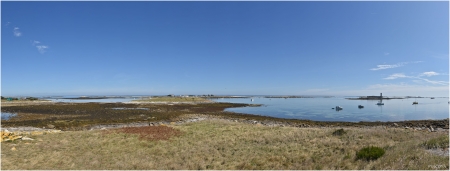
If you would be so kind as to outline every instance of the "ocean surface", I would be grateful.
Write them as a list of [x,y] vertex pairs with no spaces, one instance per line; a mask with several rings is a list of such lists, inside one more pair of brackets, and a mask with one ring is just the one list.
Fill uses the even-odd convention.
[[[413,98],[401,99],[383,100],[384,105],[375,105],[379,101],[373,100],[349,100],[342,97],[334,97],[326,98],[322,97],[308,98],[275,98],[253,97],[253,101],[249,98],[232,98],[216,99],[217,102],[243,103],[256,104],[261,104],[264,106],[258,107],[253,107],[231,108],[225,110],[227,111],[275,117],[279,118],[300,119],[304,119],[318,121],[347,121],[351,122],[368,121],[393,121],[416,120],[439,119],[449,118],[449,98],[437,98],[433,99],[427,98]],[[335,110],[336,105],[342,107],[342,110]],[[420,104],[411,105],[415,100]],[[358,105],[363,105],[365,108],[358,108]]]
[[1,113],[1,120],[8,120],[9,118],[17,116],[18,115],[14,113],[2,112]]

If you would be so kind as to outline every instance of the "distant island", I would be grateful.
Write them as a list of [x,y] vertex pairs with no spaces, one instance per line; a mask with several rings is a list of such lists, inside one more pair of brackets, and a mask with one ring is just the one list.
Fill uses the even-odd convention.
[[354,98],[347,98],[345,99],[352,100],[377,100],[384,99],[388,100],[393,99],[406,99],[403,97],[381,97],[380,99],[380,96],[360,96],[362,97]]

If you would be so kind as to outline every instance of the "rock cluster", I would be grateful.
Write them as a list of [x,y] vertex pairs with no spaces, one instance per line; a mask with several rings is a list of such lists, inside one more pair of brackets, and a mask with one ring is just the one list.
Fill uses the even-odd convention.
[[5,142],[17,140],[35,140],[26,136],[29,135],[34,136],[38,135],[42,135],[50,133],[58,133],[62,131],[60,130],[49,130],[33,131],[29,132],[25,131],[26,132],[19,131],[15,132],[11,132],[5,129],[1,131],[1,137],[0,142]]
[[11,141],[18,140],[16,139],[20,139],[23,137],[19,135],[16,135],[15,133],[7,131],[1,131],[1,137],[0,142]]

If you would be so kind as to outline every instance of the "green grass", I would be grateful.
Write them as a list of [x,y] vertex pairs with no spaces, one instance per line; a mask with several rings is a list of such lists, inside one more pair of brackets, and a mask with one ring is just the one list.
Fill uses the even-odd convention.
[[[447,133],[414,132],[410,130],[400,129],[385,129],[373,127],[369,129],[353,128],[346,128],[346,134],[341,136],[333,136],[334,128],[314,128],[270,127],[239,123],[222,120],[207,120],[199,122],[170,126],[182,133],[165,140],[155,141],[140,138],[138,134],[130,134],[119,132],[106,134],[102,131],[79,131],[33,136],[35,140],[30,142],[22,141],[1,144],[2,156],[1,168],[8,170],[21,169],[45,170],[52,169],[63,170],[67,169],[88,170],[133,170],[137,169],[144,170],[190,169],[239,170],[267,169],[278,170],[306,170],[319,169],[332,170],[336,169],[357,170],[367,170],[371,169],[386,170],[426,170],[433,166],[439,165],[441,169],[447,169],[449,164],[449,157],[437,156],[427,152],[424,148],[417,148],[423,141],[439,137]],[[386,151],[382,158],[372,161],[356,160],[356,152],[367,146],[374,146],[381,147]],[[14,146],[16,150],[10,150]]]
[[379,147],[369,146],[371,147],[365,147],[360,150],[356,153],[356,158],[359,159],[367,160],[367,161],[371,160],[375,160],[379,158],[385,154],[385,150]]

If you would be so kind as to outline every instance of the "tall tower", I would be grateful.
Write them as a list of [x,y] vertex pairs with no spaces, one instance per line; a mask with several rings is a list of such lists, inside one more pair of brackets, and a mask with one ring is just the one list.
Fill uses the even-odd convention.
[[380,99],[382,99],[382,93],[380,93]]

